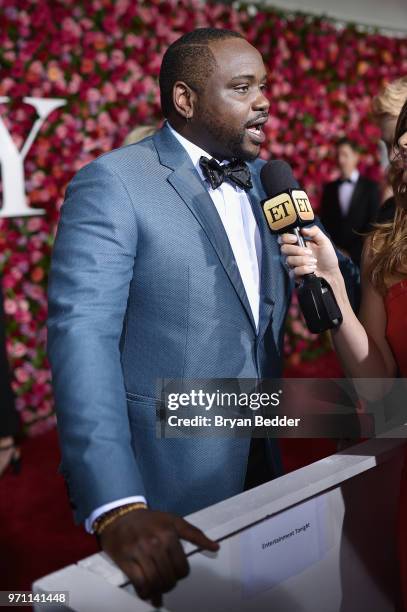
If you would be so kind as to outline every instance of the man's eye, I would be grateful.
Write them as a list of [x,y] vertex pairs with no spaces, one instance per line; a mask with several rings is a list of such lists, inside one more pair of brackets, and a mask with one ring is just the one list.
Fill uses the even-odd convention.
[[266,83],[260,85],[260,89],[264,92],[267,92],[269,89],[269,85]]
[[244,93],[248,92],[249,88],[249,86],[247,85],[240,85],[235,88],[235,90],[239,92]]

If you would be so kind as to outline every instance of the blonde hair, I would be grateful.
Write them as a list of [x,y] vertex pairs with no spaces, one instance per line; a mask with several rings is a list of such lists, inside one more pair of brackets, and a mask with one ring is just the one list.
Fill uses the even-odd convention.
[[149,136],[152,136],[156,132],[157,128],[151,125],[141,126],[137,127],[130,132],[126,137],[122,145],[127,145],[134,144]]
[[369,237],[369,244],[368,275],[374,287],[383,295],[386,291],[388,282],[398,276],[407,276],[407,185],[404,179],[406,168],[406,162],[400,154],[398,144],[399,139],[407,130],[407,92],[404,98],[404,104],[399,115],[395,131],[394,144],[394,156],[391,161],[389,177],[394,193],[396,207],[393,221],[376,225]]
[[395,118],[399,116],[400,112],[407,97],[407,76],[404,76],[384,86],[376,97],[373,98],[372,105],[373,116],[377,119],[384,115],[388,115]]
[[369,241],[369,250],[368,275],[372,284],[379,293],[385,294],[389,282],[396,277],[401,276],[407,276],[407,211],[399,206],[396,209],[394,219],[392,222],[383,223],[372,232]]

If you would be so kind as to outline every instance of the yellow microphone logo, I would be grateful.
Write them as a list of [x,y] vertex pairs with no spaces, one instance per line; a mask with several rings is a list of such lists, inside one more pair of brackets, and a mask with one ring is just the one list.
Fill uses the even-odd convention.
[[314,214],[308,197],[304,190],[291,190],[291,196],[298,214],[299,219],[304,222],[310,222],[314,220]]
[[263,205],[263,209],[270,229],[274,231],[279,231],[295,223],[298,217],[296,209],[289,193],[283,193],[265,201]]
[[263,204],[263,210],[270,229],[275,232],[280,232],[283,230],[288,230],[296,226],[301,226],[314,220],[314,214],[308,197],[305,191],[297,189],[291,189],[266,200]]

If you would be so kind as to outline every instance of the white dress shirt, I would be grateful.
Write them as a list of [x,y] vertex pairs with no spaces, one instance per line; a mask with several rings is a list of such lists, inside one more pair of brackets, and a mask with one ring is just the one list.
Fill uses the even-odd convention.
[[356,168],[352,173],[348,180],[346,180],[339,185],[338,193],[339,203],[342,214],[344,217],[348,214],[353,194],[356,184],[359,178],[359,172]]
[[[199,164],[200,156],[211,157],[204,150],[182,136],[167,124],[172,134],[186,150],[193,164],[208,192],[215,206],[225,230],[237,264],[248,299],[256,326],[258,329],[260,297],[261,243],[260,234],[249,199],[245,191],[236,185],[225,181],[216,189],[212,189],[209,183],[205,178]],[[92,534],[92,524],[103,513],[125,504],[140,502],[146,503],[144,496],[132,496],[127,498],[116,500],[95,509],[85,521],[85,529]]]

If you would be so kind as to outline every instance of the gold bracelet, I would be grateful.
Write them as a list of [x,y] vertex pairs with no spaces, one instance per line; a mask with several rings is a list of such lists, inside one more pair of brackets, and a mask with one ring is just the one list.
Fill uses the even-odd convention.
[[97,536],[101,536],[100,535],[108,525],[115,521],[118,518],[125,515],[134,510],[143,509],[147,509],[147,505],[142,502],[133,503],[124,505],[113,509],[103,514],[94,521],[92,527]]

